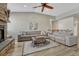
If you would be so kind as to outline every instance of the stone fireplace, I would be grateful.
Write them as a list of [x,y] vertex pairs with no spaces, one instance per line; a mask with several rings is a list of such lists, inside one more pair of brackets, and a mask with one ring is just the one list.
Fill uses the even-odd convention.
[[7,22],[9,18],[9,10],[7,8],[7,3],[0,3],[0,43],[7,39]]

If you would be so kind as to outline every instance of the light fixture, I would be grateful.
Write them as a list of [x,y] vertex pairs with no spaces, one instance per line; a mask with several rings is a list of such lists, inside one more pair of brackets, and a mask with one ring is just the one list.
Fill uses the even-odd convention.
[[24,5],[24,7],[27,7],[27,5]]

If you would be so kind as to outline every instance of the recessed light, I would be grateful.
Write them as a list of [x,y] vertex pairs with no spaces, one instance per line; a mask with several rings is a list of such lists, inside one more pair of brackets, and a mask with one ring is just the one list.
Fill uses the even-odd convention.
[[27,7],[27,5],[24,5],[24,7]]

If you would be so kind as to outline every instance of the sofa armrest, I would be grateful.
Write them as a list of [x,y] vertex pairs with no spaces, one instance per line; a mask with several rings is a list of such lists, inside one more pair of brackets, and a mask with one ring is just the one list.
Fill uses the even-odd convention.
[[66,45],[71,46],[77,44],[77,37],[73,36],[69,36],[65,37],[66,41]]

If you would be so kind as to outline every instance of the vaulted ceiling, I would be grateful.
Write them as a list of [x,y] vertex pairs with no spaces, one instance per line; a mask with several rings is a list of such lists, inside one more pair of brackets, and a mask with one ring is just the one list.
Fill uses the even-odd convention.
[[45,8],[44,12],[41,12],[41,7],[37,8],[33,8],[34,6],[38,6],[42,4],[38,3],[9,3],[8,5],[8,9],[9,9],[13,12],[35,12],[39,13],[46,14],[54,16],[58,16],[63,14],[67,12],[71,12],[69,11],[79,8],[79,3],[50,3],[47,5],[53,6],[55,8],[51,10],[46,8]]

